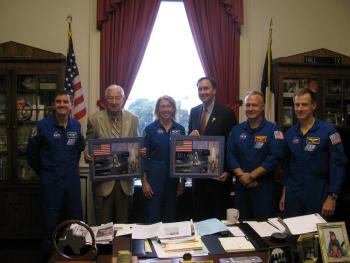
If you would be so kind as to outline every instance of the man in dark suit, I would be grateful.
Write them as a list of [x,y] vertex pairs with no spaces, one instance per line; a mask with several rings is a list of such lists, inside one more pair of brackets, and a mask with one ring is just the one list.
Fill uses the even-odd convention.
[[[225,136],[226,139],[231,129],[236,123],[235,117],[233,111],[219,103],[215,100],[216,88],[216,81],[209,77],[204,77],[199,79],[197,83],[198,95],[202,102],[203,103],[191,109],[188,130],[189,134],[193,136]],[[220,176],[214,179],[192,179],[192,187],[194,211],[194,219],[197,221],[215,217],[223,220],[226,216],[226,209],[229,205],[229,195],[232,183],[232,177],[225,168],[225,172]]]

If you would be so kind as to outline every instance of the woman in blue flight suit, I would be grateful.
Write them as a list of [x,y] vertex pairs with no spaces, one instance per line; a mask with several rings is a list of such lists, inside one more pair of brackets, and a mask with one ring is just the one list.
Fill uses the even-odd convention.
[[175,121],[176,111],[176,105],[174,99],[169,96],[162,96],[157,101],[154,113],[157,119],[145,128],[145,145],[147,152],[145,163],[144,175],[142,179],[142,188],[145,198],[144,209],[145,223],[153,223],[161,221],[166,222],[176,221],[176,197],[184,192],[184,182],[180,182],[178,178],[169,178],[170,152],[170,137],[172,134],[185,135],[185,131],[184,127]]

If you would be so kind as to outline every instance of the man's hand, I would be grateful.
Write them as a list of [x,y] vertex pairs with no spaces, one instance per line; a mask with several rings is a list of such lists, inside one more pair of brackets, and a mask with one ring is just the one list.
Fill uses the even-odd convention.
[[200,134],[198,130],[194,130],[188,135],[198,137],[200,136]]
[[246,187],[247,189],[256,188],[258,186],[258,182],[257,181],[253,181],[253,182],[247,185]]
[[279,203],[279,208],[282,213],[285,209],[285,199],[286,187],[284,187],[282,191],[282,193]]
[[144,178],[141,180],[142,184],[142,189],[143,193],[146,198],[150,199],[152,198],[154,193],[151,186],[148,182],[147,179]]
[[88,153],[86,150],[83,151],[85,162],[89,162],[93,160],[93,159]]
[[176,198],[177,197],[178,197],[182,195],[184,193],[185,189],[185,180],[181,181],[179,181],[177,188]]
[[245,172],[239,177],[239,181],[243,184],[242,185],[246,187],[252,183],[254,181],[251,176],[250,173]]
[[332,216],[334,213],[336,205],[336,199],[331,196],[327,196],[327,197],[324,202],[322,208],[321,214],[326,217]]
[[139,153],[141,156],[142,157],[146,157],[147,153],[147,149],[144,147],[139,149]]
[[223,174],[219,176],[214,178],[216,180],[221,182],[225,182],[229,174],[228,172],[224,172]]

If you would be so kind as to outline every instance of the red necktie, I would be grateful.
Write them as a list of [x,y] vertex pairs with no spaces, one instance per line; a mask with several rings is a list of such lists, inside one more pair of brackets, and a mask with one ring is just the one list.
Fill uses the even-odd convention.
[[206,127],[206,123],[207,125],[206,120],[208,111],[205,107],[202,112],[201,121],[200,131],[200,135],[203,135]]

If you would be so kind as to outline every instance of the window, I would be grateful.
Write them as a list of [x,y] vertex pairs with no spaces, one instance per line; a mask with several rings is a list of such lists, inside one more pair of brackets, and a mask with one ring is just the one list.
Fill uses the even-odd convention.
[[155,23],[141,66],[130,94],[125,106],[125,108],[136,114],[139,118],[141,131],[149,124],[153,121],[153,113],[156,100],[163,95],[169,95],[173,97],[177,103],[178,117],[178,121],[187,129],[188,125],[189,111],[192,107],[201,103],[197,94],[196,83],[199,78],[205,75],[194,43],[183,3],[179,2],[162,2]]

